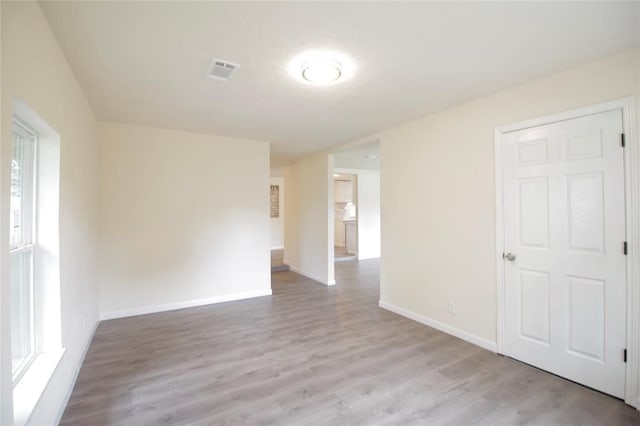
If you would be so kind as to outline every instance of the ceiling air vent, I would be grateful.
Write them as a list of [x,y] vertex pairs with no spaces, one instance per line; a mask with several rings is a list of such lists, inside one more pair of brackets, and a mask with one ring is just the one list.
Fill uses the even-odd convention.
[[227,81],[230,76],[235,69],[239,68],[239,65],[217,59],[213,59],[210,65],[208,70],[207,75],[210,78]]

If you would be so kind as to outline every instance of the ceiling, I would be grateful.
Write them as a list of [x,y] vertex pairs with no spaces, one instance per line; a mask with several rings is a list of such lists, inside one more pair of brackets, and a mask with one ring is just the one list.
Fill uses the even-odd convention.
[[[273,159],[284,161],[369,135],[377,131],[518,84],[625,49],[640,45],[640,2],[565,2],[291,2],[41,2],[41,5],[99,120],[163,127],[270,141]],[[334,49],[351,56],[356,68],[352,78],[328,87],[309,86],[291,77],[286,68],[290,60],[307,49]],[[241,65],[227,82],[208,79],[204,75],[213,57]]]
[[365,169],[380,170],[379,148],[379,140],[375,140],[370,142],[360,144],[356,146],[334,153],[334,168],[339,169]]

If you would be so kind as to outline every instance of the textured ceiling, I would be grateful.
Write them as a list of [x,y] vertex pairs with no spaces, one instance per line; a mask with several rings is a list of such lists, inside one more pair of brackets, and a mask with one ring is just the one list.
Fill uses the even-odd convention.
[[[51,26],[100,120],[172,128],[269,141],[274,159],[286,160],[355,139],[402,122],[618,51],[640,45],[640,3],[527,2],[523,3],[445,2],[301,2],[297,3],[273,2],[40,2]],[[327,87],[308,86],[290,77],[286,67],[292,58],[310,48],[330,48],[349,54],[356,66],[355,75],[345,82]],[[213,57],[240,64],[240,69],[225,83],[203,77]]]

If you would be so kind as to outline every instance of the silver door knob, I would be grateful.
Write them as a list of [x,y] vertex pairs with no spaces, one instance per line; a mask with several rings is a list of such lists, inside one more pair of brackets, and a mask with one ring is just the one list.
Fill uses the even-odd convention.
[[510,252],[505,252],[507,253],[503,253],[503,258],[509,261],[513,261],[516,259],[516,255],[515,254]]

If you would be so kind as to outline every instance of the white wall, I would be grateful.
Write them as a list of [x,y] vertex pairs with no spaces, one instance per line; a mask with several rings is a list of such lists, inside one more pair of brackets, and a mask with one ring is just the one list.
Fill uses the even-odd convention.
[[60,281],[62,324],[62,342],[67,350],[31,417],[30,423],[36,425],[53,424],[61,413],[72,387],[75,375],[98,318],[94,263],[96,258],[95,247],[97,233],[98,181],[98,169],[95,116],[36,2],[2,2],[2,85],[2,146],[0,152],[1,184],[0,242],[2,325],[0,336],[1,359],[0,366],[1,395],[0,400],[0,424],[12,425],[11,379],[8,280],[8,209],[10,181],[9,177],[11,149],[12,106],[14,99],[20,99],[60,135],[60,219],[59,228],[60,250]]
[[[495,94],[380,133],[382,186],[382,230],[383,252],[381,263],[381,301],[473,336],[491,345],[496,341],[496,301],[494,129],[499,126],[535,117],[633,95],[640,100],[639,79],[639,50],[633,50]],[[457,305],[457,315],[448,314],[447,307],[449,298]]]
[[335,285],[333,258],[334,229],[333,218],[333,181],[332,172],[333,166],[331,156],[326,153],[319,153],[300,160],[285,170],[285,185],[287,189],[287,194],[285,202],[285,240],[284,263],[290,266],[292,270],[328,285]]
[[279,185],[279,217],[275,218],[270,218],[271,234],[271,249],[282,249],[284,246],[284,223],[285,219],[284,214],[284,198],[285,196],[284,177],[270,177],[270,185]]
[[269,165],[269,144],[264,142],[110,123],[98,123],[101,173],[101,234],[99,254],[100,313],[103,319],[270,294]]
[[356,184],[358,232],[358,259],[362,260],[380,257],[381,247],[380,214],[380,170],[349,169],[335,168],[334,173],[348,173],[357,175]]

